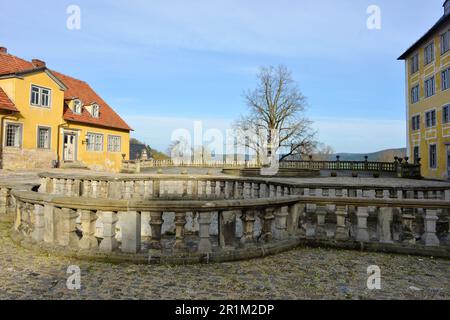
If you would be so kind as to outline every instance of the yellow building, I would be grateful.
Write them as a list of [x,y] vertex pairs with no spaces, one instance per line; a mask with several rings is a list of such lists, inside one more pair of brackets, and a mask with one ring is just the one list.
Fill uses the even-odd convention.
[[34,59],[30,62],[9,54],[6,48],[0,46],[0,114],[1,168],[6,169],[37,168],[47,168],[57,165],[61,167],[88,167],[95,170],[119,171],[123,157],[129,159],[129,136],[131,129],[125,122],[87,83],[49,69],[43,61]]
[[444,14],[431,29],[410,47],[398,60],[405,60],[407,115],[407,143],[408,153],[411,161],[416,161],[420,157],[422,174],[426,178],[450,179],[450,0],[444,2]]

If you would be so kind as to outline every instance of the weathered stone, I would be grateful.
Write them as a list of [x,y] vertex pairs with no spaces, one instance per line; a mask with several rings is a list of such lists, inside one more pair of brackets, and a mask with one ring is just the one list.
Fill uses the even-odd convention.
[[122,252],[129,253],[136,253],[140,251],[141,245],[141,213],[134,211],[129,211],[127,212],[120,212],[121,218],[121,225],[122,237],[121,248]]
[[224,211],[219,213],[219,245],[223,248],[234,245],[236,234],[236,212],[232,211]]

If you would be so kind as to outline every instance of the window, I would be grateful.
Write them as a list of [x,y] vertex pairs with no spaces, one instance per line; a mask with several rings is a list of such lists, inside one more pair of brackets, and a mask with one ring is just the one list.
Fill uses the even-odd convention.
[[121,150],[121,137],[119,136],[108,136],[108,151],[111,152],[120,152]]
[[436,145],[430,145],[429,148],[429,167],[432,168],[437,168],[437,149]]
[[434,95],[435,93],[435,78],[433,75],[432,77],[426,80],[425,81],[425,95],[426,97],[430,97]]
[[424,48],[424,65],[427,65],[433,61],[434,61],[434,42],[432,42]]
[[95,103],[92,107],[92,115],[94,118],[98,118],[99,116],[99,106],[96,104]]
[[90,151],[103,151],[103,135],[101,134],[88,133],[87,136],[87,150]]
[[441,72],[441,86],[443,91],[449,89],[450,87],[450,68],[447,68],[447,69]]
[[420,162],[418,161],[420,157],[420,155],[419,146],[414,146],[413,153],[413,157],[414,163],[418,164],[416,163]]
[[31,100],[30,98],[31,105],[49,108],[51,104],[51,90],[46,88],[39,87],[34,85],[32,85],[31,90]]
[[21,147],[22,128],[22,124],[16,124],[8,123],[6,126],[6,138],[5,145],[8,147]]
[[420,115],[417,115],[412,117],[412,129],[413,131],[420,130]]
[[426,127],[428,128],[436,126],[436,112],[437,111],[434,110],[426,112],[425,116],[426,118]]
[[46,127],[38,127],[38,136],[37,145],[38,149],[50,149],[51,129]]
[[420,97],[419,95],[420,93],[420,88],[418,84],[411,89],[411,103],[416,103],[418,102]]
[[417,53],[411,58],[410,59],[410,66],[411,74],[412,74],[416,73],[419,69],[419,56]]
[[449,49],[450,48],[449,37],[449,31],[444,32],[446,33],[441,34],[440,43],[441,41],[441,55],[446,53]]
[[450,123],[450,105],[447,105],[443,107],[442,115],[443,119],[443,123],[445,124]]
[[82,105],[81,101],[77,99],[78,100],[74,100],[74,105],[73,112],[79,114],[83,113],[82,112]]

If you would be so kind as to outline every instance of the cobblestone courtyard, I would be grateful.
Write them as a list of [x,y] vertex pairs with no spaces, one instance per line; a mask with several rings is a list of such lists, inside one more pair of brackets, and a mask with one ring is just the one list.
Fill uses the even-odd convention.
[[[9,237],[10,222],[0,222],[0,299],[328,299],[450,299],[450,261],[427,258],[371,253],[303,248],[275,256],[243,262],[203,265],[169,266],[113,264],[81,261],[35,253],[15,245]],[[368,265],[379,265],[382,273],[382,291],[369,291],[366,287],[367,276],[366,272]],[[81,290],[73,291],[66,289],[67,269],[71,265],[78,265],[81,269]]]

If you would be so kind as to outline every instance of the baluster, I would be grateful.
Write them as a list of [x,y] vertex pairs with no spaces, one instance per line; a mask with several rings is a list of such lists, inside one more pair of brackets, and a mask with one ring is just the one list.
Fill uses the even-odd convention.
[[151,237],[150,248],[158,250],[162,248],[162,231],[161,233],[163,221],[162,216],[163,216],[163,212],[150,212],[150,217]]
[[439,246],[440,243],[438,238],[436,235],[436,221],[438,220],[437,211],[438,210],[432,209],[427,209],[425,210],[424,221],[424,231],[425,231],[422,238],[424,243],[425,243],[425,246]]
[[225,191],[226,185],[225,181],[219,181],[219,196],[224,198],[225,196]]
[[186,212],[176,212],[175,215],[175,226],[176,230],[174,249],[180,250],[185,248],[184,237],[184,233],[186,222],[187,222],[186,217]]
[[98,181],[91,181],[91,191],[92,189],[91,197],[93,198],[97,198],[98,196]]
[[207,195],[207,181],[203,181],[202,184],[202,197],[206,197]]
[[95,211],[89,210],[81,210],[81,220],[83,235],[79,243],[80,248],[87,249],[98,248],[98,242],[95,236],[97,215]]
[[101,242],[99,247],[100,251],[107,252],[111,252],[115,250],[118,246],[116,238],[116,225],[118,221],[117,212],[109,211],[100,211],[101,219],[103,226],[103,238]]
[[367,219],[369,216],[369,208],[367,207],[358,207],[356,212],[357,218],[357,229],[356,240],[360,242],[369,242],[370,240],[369,234],[368,232]]
[[0,214],[6,214],[8,210],[8,189],[5,187],[1,187],[0,190]]
[[261,240],[265,242],[269,242],[273,239],[272,228],[273,223],[275,218],[274,212],[276,208],[267,208],[260,212],[261,215],[262,227],[260,238],[260,240]]
[[199,236],[200,240],[198,246],[198,252],[202,254],[212,253],[212,246],[209,233],[211,221],[211,212],[199,212],[199,216],[198,220],[199,226]]
[[336,240],[347,240],[349,237],[346,225],[347,207],[345,206],[340,205],[336,205],[336,218],[337,216],[336,231],[335,236]]
[[259,183],[253,183],[253,197],[256,198],[260,198],[260,187]]
[[155,198],[159,198],[160,196],[160,191],[161,193],[160,187],[161,181],[159,180],[154,180],[153,183],[153,197]]
[[243,235],[240,240],[240,243],[243,245],[250,243],[254,241],[254,231],[255,215],[255,211],[253,210],[244,210],[242,213],[241,219],[243,223]]
[[217,184],[216,181],[210,181],[210,192],[211,196],[215,196],[216,194],[216,188]]
[[316,227],[315,236],[318,239],[326,239],[327,235],[325,227],[325,220],[327,213],[327,209],[326,205],[317,205],[316,211],[317,221]]
[[192,182],[191,189],[191,193],[193,197],[198,197],[199,183],[199,181],[197,180],[193,180]]
[[79,238],[76,233],[76,220],[78,216],[77,211],[69,208],[62,208],[59,212],[61,217],[60,224],[59,240],[59,244],[63,246],[74,247],[78,247]]

